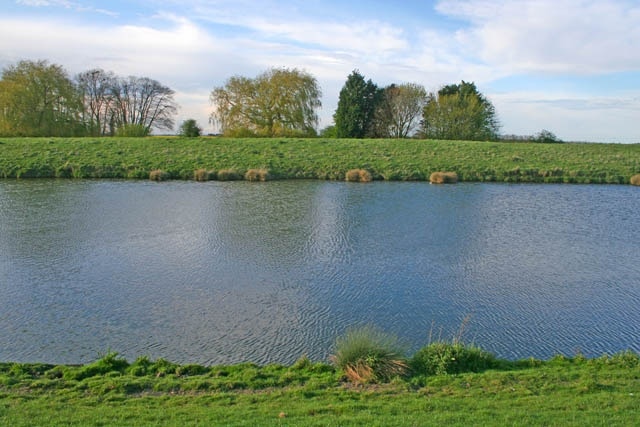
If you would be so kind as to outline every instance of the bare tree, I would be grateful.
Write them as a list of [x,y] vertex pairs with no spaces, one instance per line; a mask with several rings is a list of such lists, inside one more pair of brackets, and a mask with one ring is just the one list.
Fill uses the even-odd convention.
[[177,112],[178,107],[173,97],[175,92],[171,89],[150,78],[130,76],[126,79],[118,79],[112,89],[113,99],[112,107],[114,124],[117,128],[133,125],[144,127],[148,133],[153,128],[169,130],[173,129],[174,123],[174,117]]
[[106,72],[101,69],[94,69],[78,74],[76,77],[77,87],[83,99],[84,105],[84,119],[88,134],[93,136],[104,135],[110,132],[109,126],[113,112],[113,89],[117,80],[116,76],[111,72]]

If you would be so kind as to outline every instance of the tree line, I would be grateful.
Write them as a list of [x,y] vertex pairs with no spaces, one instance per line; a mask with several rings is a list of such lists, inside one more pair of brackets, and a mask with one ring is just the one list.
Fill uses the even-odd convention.
[[[143,136],[155,130],[173,130],[178,109],[173,90],[148,77],[122,77],[101,69],[92,69],[70,77],[62,66],[42,61],[23,60],[4,69],[0,81],[0,136]],[[319,132],[322,137],[353,138],[399,138],[416,137],[432,139],[497,140],[500,126],[494,106],[477,88],[474,83],[464,82],[444,86],[436,93],[428,93],[422,85],[415,83],[392,84],[382,88],[355,69],[347,78],[340,92],[338,104],[333,117],[335,123]],[[316,136],[322,92],[315,77],[308,73],[294,68],[271,68],[255,77],[234,76],[209,93],[213,110],[209,120],[218,126],[223,135],[237,137]],[[198,136],[202,130],[192,118],[180,126],[180,133],[187,136]]]
[[155,80],[145,77],[120,77],[111,72],[100,69],[94,69],[83,72],[71,78],[61,65],[50,64],[46,61],[32,61],[24,60],[3,70],[0,82],[0,135],[11,136],[141,136],[148,135],[152,129],[173,129],[175,116],[178,106],[174,99],[174,91]]

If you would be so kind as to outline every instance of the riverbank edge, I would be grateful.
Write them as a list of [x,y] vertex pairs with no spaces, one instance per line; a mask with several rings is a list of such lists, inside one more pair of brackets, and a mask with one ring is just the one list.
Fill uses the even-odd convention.
[[640,174],[640,144],[615,144],[571,143],[557,144],[379,139],[352,140],[312,138],[302,139],[219,138],[215,137],[193,138],[165,137],[130,138],[0,138],[0,178],[11,179],[43,178],[189,180],[199,181],[218,180],[244,180],[255,181],[307,179],[349,181],[350,171],[365,171],[371,178],[359,182],[380,181],[428,181],[434,172],[450,172],[456,174],[458,182],[556,183],[597,184],[630,184],[634,176]]
[[33,363],[0,363],[0,421],[9,425],[30,425],[46,420],[46,425],[165,425],[218,424],[224,420],[225,425],[403,425],[467,425],[471,422],[489,425],[517,424],[522,425],[601,425],[606,418],[608,425],[632,425],[638,420],[637,407],[640,396],[640,363],[637,353],[624,352],[595,358],[557,356],[545,361],[526,359],[492,370],[415,378],[397,378],[386,384],[349,384],[341,372],[329,364],[312,362],[303,357],[291,366],[243,364],[224,366],[176,365],[162,359],[154,361],[142,357],[130,364],[112,353],[95,362],[84,365],[52,365]]

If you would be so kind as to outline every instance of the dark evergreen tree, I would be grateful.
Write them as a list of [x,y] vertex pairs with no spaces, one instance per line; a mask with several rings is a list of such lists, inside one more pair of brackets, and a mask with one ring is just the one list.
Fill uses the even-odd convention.
[[354,70],[348,77],[343,87],[340,92],[338,106],[334,114],[335,129],[337,138],[362,138],[366,136],[373,136],[373,132],[376,107],[382,96],[383,90],[378,88],[371,80],[365,81],[364,77],[358,70]]

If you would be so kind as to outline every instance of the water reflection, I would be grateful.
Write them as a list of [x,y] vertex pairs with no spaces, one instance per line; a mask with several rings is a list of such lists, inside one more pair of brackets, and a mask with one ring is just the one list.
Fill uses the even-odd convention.
[[111,348],[131,359],[141,355],[195,363],[291,362],[303,354],[326,360],[334,338],[352,324],[373,323],[406,339],[416,348],[426,342],[433,325],[449,338],[467,315],[471,315],[467,338],[503,357],[548,357],[557,352],[596,354],[630,348],[639,350],[640,268],[634,257],[640,231],[633,219],[640,206],[636,188],[617,186],[494,185],[470,184],[440,187],[421,183],[378,183],[363,185],[320,181],[255,184],[243,182],[163,183],[100,181],[0,181],[0,360],[40,361],[74,363],[89,361]]

